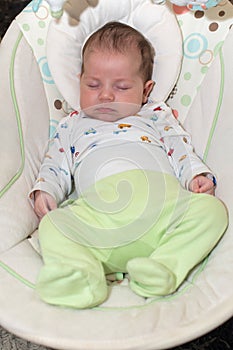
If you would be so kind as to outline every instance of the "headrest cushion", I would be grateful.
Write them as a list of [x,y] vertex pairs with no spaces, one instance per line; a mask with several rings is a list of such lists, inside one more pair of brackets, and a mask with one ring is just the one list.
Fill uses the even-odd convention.
[[155,101],[165,101],[172,89],[177,79],[180,69],[182,57],[182,42],[181,33],[176,18],[167,5],[156,5],[150,0],[99,0],[98,6],[86,8],[80,16],[80,22],[76,25],[72,25],[68,14],[65,12],[59,21],[55,20],[51,22],[47,38],[47,57],[50,70],[57,87],[64,98],[73,109],[79,109],[79,76],[81,69],[81,60],[82,48],[87,38],[95,31],[109,21],[118,21],[130,25],[142,33],[151,43],[155,50],[156,54],[152,79],[154,80],[156,84],[149,97]]

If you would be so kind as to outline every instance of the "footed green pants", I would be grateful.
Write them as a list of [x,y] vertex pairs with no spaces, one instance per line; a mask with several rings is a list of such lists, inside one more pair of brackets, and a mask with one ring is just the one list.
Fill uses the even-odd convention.
[[105,275],[114,272],[128,272],[132,290],[139,295],[146,297],[150,297],[169,294],[175,291],[184,280],[191,269],[205,258],[217,243],[226,229],[228,222],[227,212],[222,202],[213,196],[205,194],[195,194],[183,189],[175,177],[161,173],[137,170],[132,170],[127,172],[114,175],[101,180],[82,194],[78,199],[63,207],[52,211],[43,218],[39,227],[39,237],[44,264],[39,274],[36,288],[42,300],[51,304],[60,305],[77,308],[93,307],[105,301],[108,296],[108,289]]

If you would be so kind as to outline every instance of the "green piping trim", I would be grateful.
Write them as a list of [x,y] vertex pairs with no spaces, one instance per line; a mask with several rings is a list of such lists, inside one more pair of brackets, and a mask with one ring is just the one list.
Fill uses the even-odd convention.
[[[112,310],[118,311],[134,309],[141,309],[146,308],[151,305],[158,302],[166,302],[172,300],[173,300],[178,296],[185,293],[192,286],[200,272],[203,271],[207,263],[208,259],[208,256],[200,265],[198,269],[193,276],[191,281],[189,281],[187,285],[184,288],[172,295],[167,296],[163,297],[158,297],[153,299],[149,302],[142,305],[136,305],[120,307],[104,307],[98,306],[92,309],[93,310],[99,310],[108,312],[109,311],[114,311]],[[13,277],[28,287],[32,289],[35,289],[35,284],[32,283],[23,277],[7,265],[1,261],[0,262],[0,267],[1,267]]]
[[27,286],[33,289],[35,289],[35,285],[20,275],[18,273],[8,266],[1,261],[0,262],[0,267],[1,267],[5,270],[12,276]]
[[21,175],[23,171],[25,163],[25,152],[23,138],[22,126],[20,117],[20,113],[17,101],[14,82],[14,67],[16,55],[17,50],[21,40],[22,40],[23,34],[20,32],[14,46],[11,58],[10,67],[10,87],[12,99],[16,117],[16,119],[18,130],[20,145],[21,160],[21,164],[19,169],[17,172],[6,185],[0,192],[0,199],[9,189],[18,179]]
[[222,46],[219,51],[219,56],[221,68],[221,72],[220,89],[217,105],[215,113],[214,118],[210,132],[206,147],[203,158],[204,161],[206,161],[214,134],[218,120],[221,107],[223,99],[223,94],[225,78],[224,63],[224,61],[222,51]]

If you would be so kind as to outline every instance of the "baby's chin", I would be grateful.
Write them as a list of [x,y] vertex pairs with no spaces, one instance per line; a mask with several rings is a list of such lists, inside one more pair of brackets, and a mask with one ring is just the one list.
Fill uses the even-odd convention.
[[96,119],[108,122],[114,122],[127,117],[136,115],[140,110],[141,106],[141,105],[131,103],[119,102],[112,102],[110,103],[105,103],[84,108],[82,110],[87,116]]

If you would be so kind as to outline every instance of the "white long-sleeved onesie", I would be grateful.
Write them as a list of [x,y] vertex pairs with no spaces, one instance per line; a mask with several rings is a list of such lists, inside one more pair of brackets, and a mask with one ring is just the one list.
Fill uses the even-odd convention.
[[174,117],[170,108],[164,103],[145,105],[136,116],[131,116],[121,119],[116,122],[107,122],[87,117],[83,112],[79,113],[74,112],[61,120],[54,137],[49,143],[49,147],[42,165],[35,185],[31,193],[38,189],[50,193],[60,204],[72,190],[73,179],[75,188],[78,194],[98,180],[106,176],[133,169],[153,170],[175,175],[184,188],[188,188],[191,179],[198,174],[210,172],[208,168],[194,152],[189,134],[185,131]]

